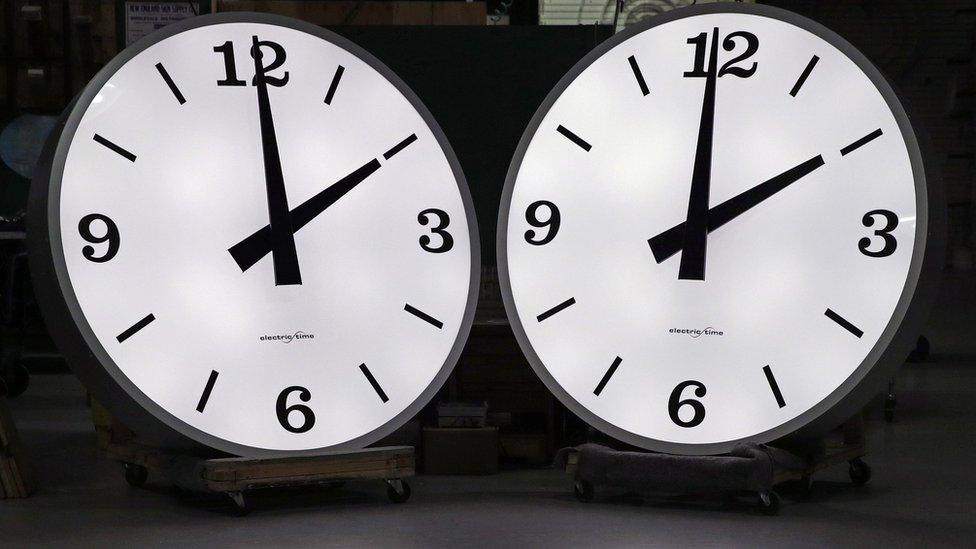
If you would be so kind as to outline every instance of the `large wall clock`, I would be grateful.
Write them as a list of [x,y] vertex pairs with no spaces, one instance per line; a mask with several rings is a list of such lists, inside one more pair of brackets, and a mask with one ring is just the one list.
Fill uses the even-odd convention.
[[499,220],[498,257],[502,292],[512,326],[533,368],[565,405],[596,427],[627,442],[652,450],[691,454],[722,453],[742,441],[768,441],[796,432],[815,435],[845,420],[905,355],[918,330],[938,255],[936,179],[926,171],[914,131],[895,93],[877,69],[849,43],[819,24],[780,9],[742,4],[719,4],[676,10],[613,37],[581,61],[552,91],[527,128],[508,173]]
[[439,388],[455,363],[472,322],[478,287],[479,244],[471,199],[455,154],[429,112],[401,80],[363,49],[326,30],[288,18],[251,14],[203,16],[167,27],[123,52],[95,77],[69,109],[60,135],[49,144],[48,165],[34,181],[30,235],[36,287],[50,327],[77,373],[94,393],[140,433],[177,445],[190,441],[240,455],[296,453],[360,447],[380,439],[415,414]]

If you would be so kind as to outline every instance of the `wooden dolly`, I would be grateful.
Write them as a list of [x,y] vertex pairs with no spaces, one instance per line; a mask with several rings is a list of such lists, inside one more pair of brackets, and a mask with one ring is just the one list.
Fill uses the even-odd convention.
[[862,459],[867,452],[866,448],[864,414],[858,414],[847,421],[841,427],[824,438],[822,450],[818,451],[808,458],[808,466],[802,470],[779,470],[774,474],[773,481],[776,485],[791,481],[800,481],[804,495],[809,493],[812,482],[812,475],[827,468],[847,462],[849,466],[848,472],[852,483],[856,485],[864,485],[870,481],[872,474],[871,467]]
[[136,487],[143,486],[151,472],[160,475],[182,491],[225,494],[235,504],[238,515],[246,515],[249,511],[244,495],[245,491],[268,488],[338,484],[348,480],[378,479],[386,482],[388,498],[395,503],[405,503],[411,496],[410,486],[404,479],[415,474],[414,448],[410,446],[377,447],[358,450],[330,452],[307,456],[276,458],[210,458],[170,452],[156,448],[130,443],[109,443],[106,456],[123,464],[127,483]]
[[213,457],[176,452],[139,444],[133,432],[119,422],[96,401],[92,400],[92,411],[98,444],[108,458],[123,463],[126,481],[135,488],[144,485],[151,472],[162,477],[181,491],[224,494],[235,504],[238,515],[246,515],[249,511],[244,495],[246,491],[267,488],[342,484],[349,480],[383,480],[387,486],[387,496],[393,503],[405,503],[411,496],[410,486],[404,479],[415,475],[415,455],[413,446],[376,447],[357,450],[326,452],[314,455],[282,458],[259,458]]

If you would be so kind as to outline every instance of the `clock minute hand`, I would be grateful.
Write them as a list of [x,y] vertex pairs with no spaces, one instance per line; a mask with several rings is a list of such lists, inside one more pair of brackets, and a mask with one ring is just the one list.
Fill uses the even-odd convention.
[[[739,216],[825,164],[822,156],[818,155],[768,180],[737,195],[707,211],[707,231],[711,232]],[[681,223],[663,232],[648,240],[651,249],[656,261],[660,263],[682,250],[686,223]]]
[[713,31],[701,113],[700,126],[683,238],[683,248],[678,277],[683,280],[704,280],[708,230],[707,225],[712,159],[717,72],[718,28],[714,28]]
[[[380,161],[374,158],[317,194],[308,199],[293,209],[288,214],[291,231],[296,232],[303,227],[380,168]],[[247,270],[273,250],[272,230],[269,223],[246,238],[228,249],[231,255],[243,272]]]
[[293,231],[289,217],[289,211],[268,91],[268,84],[262,64],[262,55],[258,38],[254,35],[252,52],[255,68],[255,84],[257,93],[269,218],[269,237],[273,253],[275,285],[298,285],[302,284]]

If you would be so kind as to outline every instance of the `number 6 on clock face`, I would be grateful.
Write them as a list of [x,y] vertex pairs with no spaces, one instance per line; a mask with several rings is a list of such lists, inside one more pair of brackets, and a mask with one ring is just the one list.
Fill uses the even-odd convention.
[[193,441],[236,454],[298,453],[365,446],[393,430],[421,409],[451,371],[473,320],[480,260],[474,210],[461,170],[444,135],[419,99],[385,66],[349,41],[314,26],[289,19],[252,14],[220,14],[171,25],[122,53],[92,81],[73,106],[33,196],[32,259],[45,313],[72,366],[95,394],[143,436]]
[[691,454],[724,453],[743,440],[765,442],[801,430],[815,435],[845,420],[902,358],[925,309],[923,269],[939,263],[929,248],[938,182],[927,180],[915,134],[897,97],[873,65],[844,40],[821,26],[789,12],[764,6],[721,3],[678,9],[614,36],[581,61],[552,91],[529,124],[510,167],[499,216],[498,259],[502,295],[516,335],[533,368],[563,403],[591,424],[627,442],[653,450]]

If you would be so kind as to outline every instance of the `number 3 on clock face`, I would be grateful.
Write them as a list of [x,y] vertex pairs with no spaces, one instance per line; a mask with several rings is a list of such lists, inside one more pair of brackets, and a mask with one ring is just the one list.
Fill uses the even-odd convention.
[[96,396],[123,410],[133,402],[166,428],[213,447],[244,455],[364,446],[393,430],[426,403],[450,372],[470,327],[477,293],[478,240],[471,198],[452,150],[431,116],[406,85],[366,52],[332,33],[289,19],[251,14],[210,16],[171,26],[122,54],[92,82],[72,109],[37,201],[44,224],[35,232],[51,239],[34,247],[41,266],[41,286],[64,298],[43,304],[56,325],[56,336],[68,347],[84,349],[71,362],[90,385],[115,387]]
[[823,27],[788,12],[763,6],[716,4],[676,10],[614,37],[578,64],[553,90],[528,127],[509,171],[499,222],[499,269],[503,296],[516,334],[534,369],[565,404],[592,424],[621,439],[654,450],[698,454],[728,451],[740,440],[768,441],[852,410],[860,391],[899,359],[913,305],[926,245],[930,190],[914,133],[898,100],[878,71],[845,41]]

